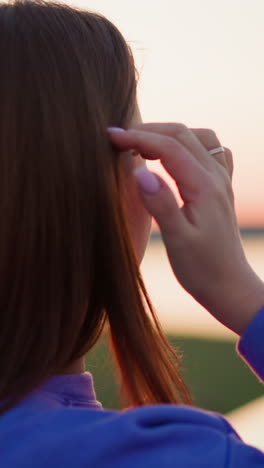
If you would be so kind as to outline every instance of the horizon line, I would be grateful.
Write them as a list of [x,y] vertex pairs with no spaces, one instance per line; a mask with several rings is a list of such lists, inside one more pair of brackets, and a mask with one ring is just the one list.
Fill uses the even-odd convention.
[[[264,236],[264,226],[262,227],[246,227],[240,226],[239,228],[241,236],[243,237],[254,236]],[[150,240],[160,240],[161,238],[161,234],[159,231],[153,230],[152,231],[150,236]]]

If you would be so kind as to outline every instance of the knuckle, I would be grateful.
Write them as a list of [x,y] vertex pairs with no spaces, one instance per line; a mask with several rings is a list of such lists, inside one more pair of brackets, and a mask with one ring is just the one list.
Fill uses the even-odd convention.
[[184,124],[180,123],[176,124],[175,125],[175,134],[176,138],[178,136],[186,133],[189,132],[189,128]]
[[159,155],[161,159],[164,158],[165,158],[169,155],[173,155],[176,151],[178,147],[177,144],[177,140],[174,138],[169,136],[159,135],[159,144],[160,150]]
[[215,131],[211,129],[200,128],[198,129],[192,129],[193,133],[195,133],[197,137],[203,139],[203,140],[214,141],[217,139],[218,141],[218,138]]
[[212,140],[216,140],[219,141],[215,131],[211,129],[206,129],[205,132],[206,132],[205,134],[208,138],[208,139]]
[[192,129],[192,131],[204,146],[205,148],[209,149],[213,149],[214,147],[221,146],[221,144],[218,137],[217,136],[215,131],[211,129],[207,129],[203,128],[204,129]]

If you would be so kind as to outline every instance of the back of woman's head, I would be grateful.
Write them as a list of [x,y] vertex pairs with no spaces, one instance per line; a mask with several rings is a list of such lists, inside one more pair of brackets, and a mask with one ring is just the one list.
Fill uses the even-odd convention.
[[[58,3],[40,1],[17,1],[0,5],[0,236],[0,400],[9,399],[1,413],[13,406],[32,390],[88,352],[98,339],[107,320],[109,324],[112,347],[121,376],[127,401],[132,405],[161,402],[190,401],[187,391],[178,373],[178,360],[160,330],[139,273],[138,264],[127,224],[123,202],[125,188],[122,182],[122,156],[109,145],[106,130],[108,126],[128,126],[135,109],[136,97],[136,81],[134,63],[130,49],[117,29],[104,17]],[[149,318],[148,309],[154,318]]]

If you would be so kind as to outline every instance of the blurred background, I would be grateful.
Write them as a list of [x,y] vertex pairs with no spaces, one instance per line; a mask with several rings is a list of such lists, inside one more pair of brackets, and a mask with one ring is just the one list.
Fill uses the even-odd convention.
[[[264,0],[190,0],[110,0],[74,0],[70,3],[102,13],[115,23],[132,47],[140,77],[138,93],[139,104],[144,122],[181,122],[193,128],[205,127],[214,129],[223,145],[231,148],[235,162],[234,183],[237,211],[244,246],[249,260],[260,276],[264,277],[264,211],[262,207],[264,198],[264,143],[262,138],[264,119],[264,32],[263,28]],[[245,441],[264,450],[264,418],[259,415],[264,412],[263,387],[236,354],[235,347],[237,336],[218,323],[178,285],[171,271],[157,228],[153,225],[153,233],[141,269],[148,291],[168,337],[182,355],[184,376],[192,391],[196,405],[207,409],[224,413]],[[97,396],[107,408],[118,408],[117,388],[114,383],[111,365],[103,339],[87,360],[87,369],[94,374]],[[167,178],[158,162],[151,162],[148,167]]]

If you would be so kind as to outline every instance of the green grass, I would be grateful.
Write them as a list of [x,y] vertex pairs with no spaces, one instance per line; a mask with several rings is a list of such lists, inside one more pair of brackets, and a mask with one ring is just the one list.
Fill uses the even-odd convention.
[[[228,412],[258,397],[263,395],[263,387],[236,353],[233,343],[222,341],[208,340],[185,337],[177,337],[170,335],[169,340],[182,356],[182,373],[193,395],[195,406],[222,413]],[[119,409],[118,397],[119,391],[116,383],[113,362],[107,350],[106,341],[104,336],[86,358],[86,369],[93,374],[97,398],[105,408]]]

